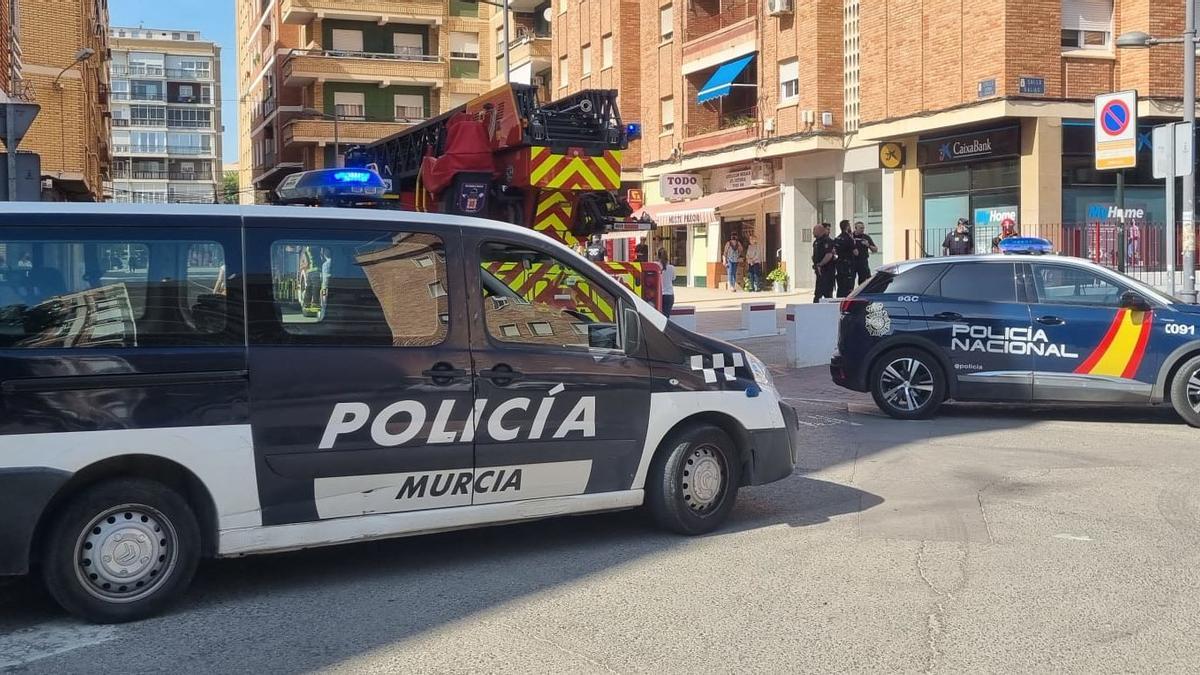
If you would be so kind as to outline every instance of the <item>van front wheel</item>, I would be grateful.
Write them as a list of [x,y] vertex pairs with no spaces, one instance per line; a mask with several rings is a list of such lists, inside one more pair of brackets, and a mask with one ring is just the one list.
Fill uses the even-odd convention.
[[43,545],[43,579],[50,594],[68,612],[95,623],[120,623],[155,615],[188,586],[199,562],[200,534],[196,519],[186,501],[176,492],[159,483],[140,479],[118,479],[95,484],[74,497],[54,520]]
[[696,535],[710,532],[721,526],[733,509],[740,480],[741,465],[735,444],[724,431],[714,426],[701,425],[674,434],[665,441],[650,468],[646,485],[646,503],[655,521],[662,528],[686,535]]

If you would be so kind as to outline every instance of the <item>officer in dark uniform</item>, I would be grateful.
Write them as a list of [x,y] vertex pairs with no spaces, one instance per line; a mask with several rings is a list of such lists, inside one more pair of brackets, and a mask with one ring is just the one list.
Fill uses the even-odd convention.
[[822,223],[813,227],[813,249],[812,260],[815,277],[814,303],[820,302],[822,298],[832,298],[835,284],[835,262],[836,258],[834,241],[829,236],[829,224]]
[[943,255],[967,255],[972,253],[974,247],[971,233],[968,230],[968,223],[965,218],[960,218],[957,223],[954,232],[948,233],[942,245]]
[[837,258],[835,263],[837,292],[837,297],[842,298],[848,297],[853,289],[855,270],[855,261],[858,251],[851,230],[850,221],[844,219],[839,222],[840,233],[834,241]]
[[870,235],[865,232],[865,224],[861,221],[855,221],[853,236],[857,252],[854,262],[854,269],[856,277],[856,282],[860,284],[866,281],[871,276],[869,255],[879,250]]

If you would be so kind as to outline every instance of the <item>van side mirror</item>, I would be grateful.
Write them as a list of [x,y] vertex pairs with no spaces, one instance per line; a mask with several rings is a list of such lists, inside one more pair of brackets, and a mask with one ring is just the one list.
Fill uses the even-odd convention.
[[1134,291],[1124,291],[1119,298],[1119,304],[1121,308],[1137,311],[1150,311],[1152,307],[1147,299],[1140,294]]

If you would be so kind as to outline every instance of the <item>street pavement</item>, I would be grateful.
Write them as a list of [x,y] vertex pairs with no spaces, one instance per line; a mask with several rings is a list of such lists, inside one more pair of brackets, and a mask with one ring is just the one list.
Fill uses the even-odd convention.
[[[1039,673],[1194,672],[1200,662],[1200,559],[1200,435],[1165,409],[1099,409],[951,404],[934,420],[902,423],[879,415],[868,396],[831,387],[823,368],[791,370],[772,364],[780,391],[800,413],[799,461],[795,475],[775,484],[743,490],[728,526],[709,536],[686,538],[654,531],[637,511],[582,517],[203,564],[191,592],[165,616],[134,624],[96,627],[65,618],[34,581],[20,579],[0,589],[0,668],[29,673],[160,672],[182,673],[275,672],[434,673],[485,672],[808,672]],[[768,357],[780,340],[767,338],[746,346]]]

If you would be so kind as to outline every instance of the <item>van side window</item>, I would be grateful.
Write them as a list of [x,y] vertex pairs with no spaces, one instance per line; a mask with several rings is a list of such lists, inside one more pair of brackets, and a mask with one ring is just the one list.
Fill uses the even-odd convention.
[[283,344],[372,345],[387,346],[430,346],[442,343],[448,332],[448,287],[443,241],[430,233],[355,233],[344,239],[277,239],[271,244],[270,259],[274,306],[283,334],[277,337]]
[[216,241],[165,241],[137,237],[138,229],[124,229],[116,232],[94,228],[64,230],[61,238],[46,230],[27,230],[29,239],[10,233],[0,243],[0,348],[103,348],[222,345],[239,344],[242,338],[234,331],[226,331],[225,249]]
[[543,252],[521,246],[486,242],[481,248],[481,282],[485,320],[489,336],[501,342],[573,348],[621,350],[617,319],[618,300],[575,268]]

